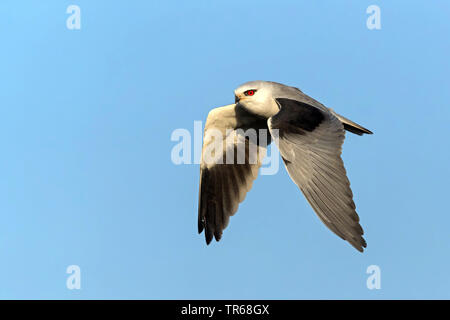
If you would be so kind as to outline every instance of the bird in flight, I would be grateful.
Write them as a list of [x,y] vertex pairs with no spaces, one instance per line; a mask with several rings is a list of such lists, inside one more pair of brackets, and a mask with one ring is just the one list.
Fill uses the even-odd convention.
[[204,131],[200,176],[198,219],[198,233],[204,231],[207,245],[215,238],[218,242],[229,222],[230,216],[234,215],[256,178],[268,145],[274,140],[279,150],[290,178],[298,186],[321,221],[332,231],[362,253],[366,245],[363,229],[359,223],[359,217],[355,210],[353,196],[341,156],[342,147],[346,131],[359,135],[373,133],[369,130],[342,116],[305,94],[297,88],[270,81],[252,81],[239,86],[235,91],[235,103],[209,111]]

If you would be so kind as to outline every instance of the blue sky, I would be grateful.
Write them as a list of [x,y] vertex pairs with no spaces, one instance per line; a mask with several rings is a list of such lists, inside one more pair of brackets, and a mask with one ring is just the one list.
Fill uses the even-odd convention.
[[[450,298],[450,249],[448,200],[450,115],[449,2],[445,0],[427,1],[232,1],[45,1],[35,2],[2,0],[0,4],[0,149],[0,298],[55,299],[351,299]],[[259,177],[220,241],[207,247],[196,231],[199,165],[173,165],[169,154],[176,143],[169,138],[177,127],[193,131],[194,120],[205,120],[209,109],[233,102],[233,91],[240,83],[259,79],[276,81],[296,86],[329,107],[374,131],[374,136],[347,135],[343,155],[368,245],[362,255],[323,226],[282,167],[277,175]],[[366,29],[366,8],[373,3],[381,7],[381,30]],[[81,30],[66,29],[66,8],[73,3],[81,8]],[[77,264],[81,269],[81,290],[66,289],[66,267]],[[366,268],[377,264],[381,270],[381,290],[366,289]]]

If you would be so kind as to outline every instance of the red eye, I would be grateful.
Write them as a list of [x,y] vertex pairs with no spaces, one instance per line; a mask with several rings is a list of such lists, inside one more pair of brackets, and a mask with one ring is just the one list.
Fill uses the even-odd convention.
[[247,96],[253,96],[255,94],[256,90],[248,90],[243,93]]

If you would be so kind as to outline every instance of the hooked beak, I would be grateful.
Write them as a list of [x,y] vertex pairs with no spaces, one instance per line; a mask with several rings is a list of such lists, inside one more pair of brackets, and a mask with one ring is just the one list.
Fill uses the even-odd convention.
[[235,103],[237,104],[239,102],[240,98],[236,95],[235,96]]

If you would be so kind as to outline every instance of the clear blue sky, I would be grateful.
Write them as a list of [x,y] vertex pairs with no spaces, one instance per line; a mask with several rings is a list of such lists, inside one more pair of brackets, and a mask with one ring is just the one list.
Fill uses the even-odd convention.
[[[450,2],[446,0],[426,1],[216,1],[0,1],[0,298],[26,298],[89,299],[94,298],[229,299],[450,298],[449,178],[450,90]],[[170,160],[172,131],[177,128],[193,129],[194,120],[205,120],[209,109],[233,102],[233,89],[243,82],[261,79],[294,85],[331,108],[375,131],[374,136],[347,136],[343,155],[368,243],[367,251],[362,255],[323,226],[283,168],[276,175],[259,177],[219,242],[207,247],[196,231],[199,165],[174,165]],[[366,268],[373,264],[381,267],[381,290],[366,289]],[[66,268],[70,265],[81,266],[81,290],[66,289]],[[81,30],[66,29],[67,8],[71,3],[81,7]],[[380,5],[382,30],[368,30],[366,8],[372,4]]]

